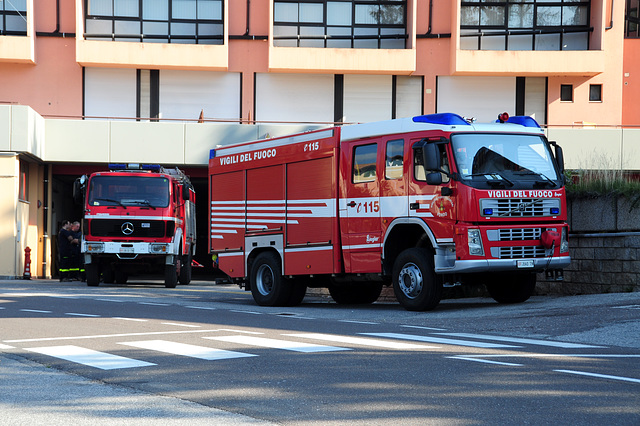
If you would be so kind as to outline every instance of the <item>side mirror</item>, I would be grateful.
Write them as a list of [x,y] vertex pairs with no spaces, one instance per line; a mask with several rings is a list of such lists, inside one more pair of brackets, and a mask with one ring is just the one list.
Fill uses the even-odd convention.
[[440,172],[432,172],[427,174],[426,175],[426,180],[427,184],[432,185],[438,185],[442,184],[442,176]]
[[182,198],[184,201],[188,201],[190,198],[190,185],[186,183],[185,182],[182,186]]
[[439,151],[435,143],[427,143],[422,146],[423,160],[423,164],[426,171],[433,171],[441,169],[441,163]]
[[84,199],[84,194],[87,177],[88,176],[84,175],[75,180],[73,184],[72,192],[73,198],[76,204],[81,204]]

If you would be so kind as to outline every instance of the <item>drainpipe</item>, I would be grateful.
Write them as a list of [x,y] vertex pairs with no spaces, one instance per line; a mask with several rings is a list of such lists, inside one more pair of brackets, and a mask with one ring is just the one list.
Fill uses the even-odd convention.
[[611,6],[610,17],[611,15],[610,25],[606,27],[605,26],[605,30],[609,30],[613,28],[614,24],[613,18],[614,8],[614,0],[611,0]]
[[428,27],[428,31],[424,34],[419,34],[415,37],[420,38],[451,38],[451,33],[436,34],[432,34],[432,18],[433,4],[433,0],[429,0]]
[[44,168],[43,195],[43,248],[42,271],[42,277],[45,278],[48,276],[47,271],[48,262],[47,261],[47,246],[49,242],[48,228],[49,200],[48,191],[49,193],[49,165],[45,164]]

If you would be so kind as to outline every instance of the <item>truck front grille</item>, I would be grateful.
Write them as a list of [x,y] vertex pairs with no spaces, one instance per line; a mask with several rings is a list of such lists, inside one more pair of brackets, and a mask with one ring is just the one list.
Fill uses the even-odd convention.
[[[89,228],[88,232],[91,236],[96,237],[125,238],[161,238],[165,236],[165,221],[159,220],[137,220],[115,219],[93,219],[89,221]],[[132,228],[132,232],[127,231]]]
[[528,241],[539,240],[541,236],[542,230],[541,228],[507,228],[503,229],[499,229],[487,230],[487,237],[489,241]]
[[534,258],[541,258],[545,257],[545,251],[544,247],[540,246],[521,246],[517,247],[492,247],[491,250],[492,257],[502,259],[511,259]]
[[480,211],[483,217],[535,217],[558,216],[560,212],[560,208],[561,204],[560,199],[552,198],[543,198],[539,199],[533,198],[507,198],[503,199],[480,199]]

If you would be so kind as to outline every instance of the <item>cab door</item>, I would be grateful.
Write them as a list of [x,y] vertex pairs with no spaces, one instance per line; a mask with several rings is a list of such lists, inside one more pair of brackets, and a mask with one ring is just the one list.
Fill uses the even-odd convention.
[[380,193],[381,150],[382,143],[378,140],[348,142],[343,145],[341,164],[341,177],[342,183],[340,205],[340,210],[342,233],[342,246],[345,265],[345,272],[356,273],[377,273],[381,271],[381,249],[382,245],[381,224]]

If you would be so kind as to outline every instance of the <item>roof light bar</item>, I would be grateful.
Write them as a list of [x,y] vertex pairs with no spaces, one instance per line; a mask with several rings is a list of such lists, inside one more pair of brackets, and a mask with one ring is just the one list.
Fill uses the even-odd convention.
[[434,114],[430,114],[412,117],[414,122],[434,124],[445,125],[470,125],[464,118],[457,114],[453,113],[438,113]]
[[520,125],[524,127],[540,128],[540,127],[536,120],[529,116],[510,116],[507,120],[501,121],[500,118],[495,123],[503,122]]

